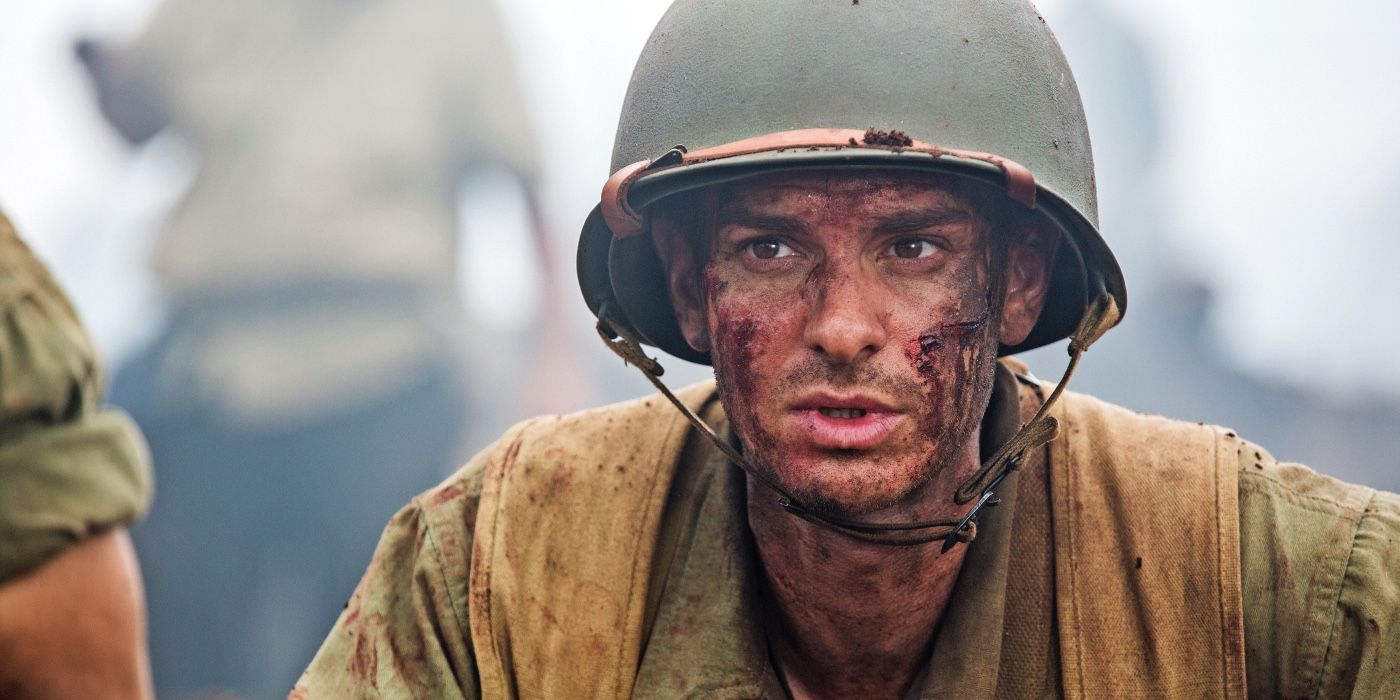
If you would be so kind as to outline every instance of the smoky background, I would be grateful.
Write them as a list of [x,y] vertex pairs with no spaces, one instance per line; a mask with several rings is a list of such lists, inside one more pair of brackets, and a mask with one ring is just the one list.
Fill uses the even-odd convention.
[[[65,285],[104,354],[117,403],[134,412],[156,447],[157,502],[150,522],[135,531],[151,595],[153,657],[162,696],[179,697],[220,690],[257,698],[285,690],[325,634],[370,556],[378,530],[397,508],[524,417],[579,409],[650,392],[650,386],[598,343],[573,277],[573,244],[606,176],[617,116],[635,57],[667,3],[662,0],[469,2],[360,0],[165,1],[187,13],[190,34],[235,25],[242,63],[187,90],[200,122],[237,114],[239,128],[215,138],[175,123],[132,146],[108,123],[77,44],[87,38],[118,56],[150,31],[160,0],[2,0],[0,12],[0,204]],[[1400,4],[1389,1],[1246,3],[1047,0],[1039,4],[1067,54],[1084,99],[1096,156],[1102,231],[1124,266],[1130,292],[1127,319],[1089,351],[1071,387],[1141,411],[1232,426],[1277,456],[1353,482],[1400,491],[1400,283],[1391,269],[1400,251],[1400,93],[1388,86],[1400,71]],[[305,124],[301,147],[269,149],[265,168],[234,169],[214,191],[232,203],[211,216],[205,240],[242,241],[231,253],[207,255],[179,284],[156,270],[171,237],[228,153],[249,153],[246,139],[280,131],[274,110],[338,80],[350,87],[322,101],[328,126],[346,119],[366,126],[342,138]],[[221,286],[217,306],[191,292],[243,261],[297,259],[297,229],[274,234],[280,206],[305,215],[321,192],[326,211],[341,214],[373,201],[299,249],[308,263],[271,282],[248,263],[244,282]],[[298,161],[327,162],[330,155],[349,159],[334,174],[358,173],[354,190],[335,190],[332,174],[296,177],[276,203],[243,197]],[[315,283],[318,259],[344,258],[372,237],[353,289],[288,283],[300,272]],[[455,120],[417,121],[401,109],[410,81],[428,103],[459,103]],[[243,592],[238,604],[171,598],[219,577]],[[318,70],[278,91],[228,95],[237,79],[278,84],[292,65]],[[1039,377],[1057,378],[1066,358],[1062,344],[1024,355]],[[157,444],[194,430],[170,415],[197,415],[218,437],[165,450]],[[706,378],[709,369],[662,357],[673,387]],[[381,262],[415,232],[426,252],[385,273]],[[169,62],[217,62],[209,44],[190,40]],[[449,167],[403,170],[433,149],[462,151]],[[125,398],[120,385],[150,386],[160,376],[170,395]],[[441,197],[401,196],[404,182],[419,183]],[[260,78],[240,71],[252,58],[269,62]],[[440,140],[404,140],[432,123]],[[207,629],[222,624],[242,631],[222,637]],[[237,318],[208,332],[209,318]],[[415,161],[395,149],[427,152]]]

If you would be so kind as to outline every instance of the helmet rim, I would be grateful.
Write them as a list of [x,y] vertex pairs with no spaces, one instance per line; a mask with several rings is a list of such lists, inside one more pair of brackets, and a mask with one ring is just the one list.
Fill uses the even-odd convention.
[[[618,198],[624,209],[638,216],[635,229],[618,236],[616,212],[609,216],[606,200],[591,212],[581,234],[578,255],[579,282],[587,304],[594,315],[635,335],[639,340],[687,361],[710,365],[710,354],[692,349],[679,330],[661,262],[652,244],[648,212],[653,205],[671,195],[781,171],[830,169],[886,169],[940,172],[1008,189],[1007,170],[985,160],[931,156],[927,153],[897,148],[859,146],[834,150],[784,148],[745,153],[688,164],[669,164],[652,171],[629,166],[618,173],[630,179]],[[1033,209],[1064,235],[1066,244],[1053,261],[1050,287],[1039,319],[1023,343],[998,348],[1001,357],[1040,347],[1073,336],[1095,299],[1108,297],[1115,311],[1102,321],[1097,337],[1120,321],[1127,304],[1125,280],[1114,256],[1094,224],[1063,197],[1044,184],[1036,182]],[[1008,194],[1008,206],[1025,206],[1024,198]]]

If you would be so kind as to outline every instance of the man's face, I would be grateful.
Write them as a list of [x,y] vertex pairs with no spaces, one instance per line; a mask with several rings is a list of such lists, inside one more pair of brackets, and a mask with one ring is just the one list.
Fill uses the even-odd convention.
[[[1004,267],[986,218],[960,186],[932,174],[833,171],[780,174],[751,179],[707,193],[691,212],[705,237],[700,250],[660,243],[671,264],[672,290],[682,327],[691,345],[711,352],[721,396],[730,419],[752,460],[804,503],[839,513],[870,513],[906,503],[946,465],[978,448],[973,438],[988,401],[1000,337],[1028,332],[1040,307],[1037,298],[1028,324],[1022,309],[1014,309],[1013,328],[1006,328],[1008,292],[992,282]],[[657,223],[658,240],[676,240],[676,227]]]

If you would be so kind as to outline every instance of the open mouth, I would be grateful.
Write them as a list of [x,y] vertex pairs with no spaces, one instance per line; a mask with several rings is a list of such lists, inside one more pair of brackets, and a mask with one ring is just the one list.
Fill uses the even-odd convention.
[[814,392],[793,402],[790,413],[807,444],[819,449],[860,450],[875,448],[900,426],[907,416],[893,404],[875,396],[861,395],[842,395],[824,392]]

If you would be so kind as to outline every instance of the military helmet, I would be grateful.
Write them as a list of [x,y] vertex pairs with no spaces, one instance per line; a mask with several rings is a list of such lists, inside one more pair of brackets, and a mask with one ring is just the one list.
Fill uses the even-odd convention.
[[1118,264],[1097,230],[1097,207],[1090,141],[1078,90],[1062,52],[1043,18],[1028,0],[677,0],[656,27],[638,60],[623,107],[608,180],[601,201],[584,224],[578,251],[578,272],[584,298],[605,329],[628,334],[686,360],[708,364],[709,357],[686,344],[671,306],[665,275],[650,236],[650,209],[669,195],[782,169],[879,168],[943,172],[996,186],[1008,195],[1008,206],[1028,207],[1066,235],[1054,265],[1045,311],[1025,342],[1000,349],[1006,355],[1072,336],[1080,351],[1121,320],[1127,293]]

